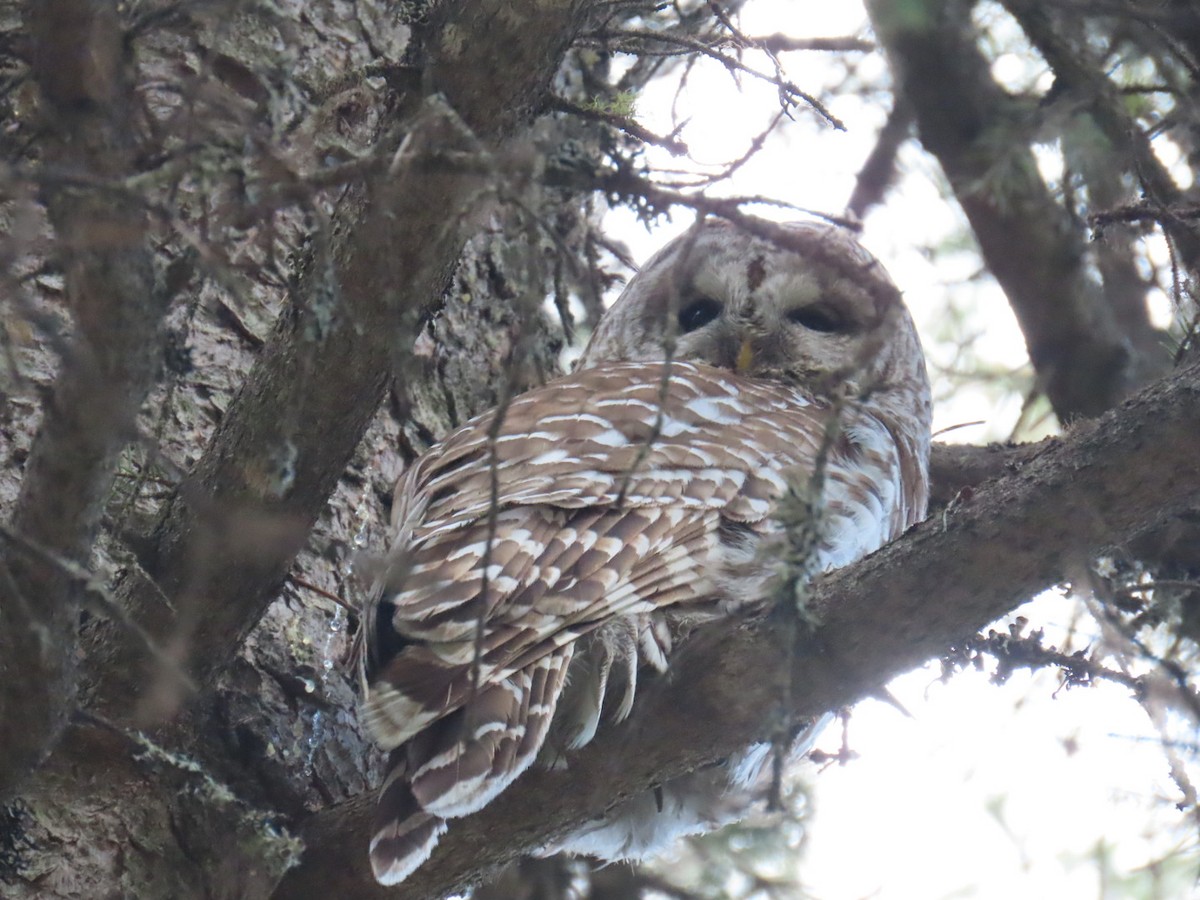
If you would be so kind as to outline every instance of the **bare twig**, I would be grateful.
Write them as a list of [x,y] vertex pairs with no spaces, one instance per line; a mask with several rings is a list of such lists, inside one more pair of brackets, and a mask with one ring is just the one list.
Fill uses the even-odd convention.
[[830,125],[838,130],[845,131],[845,125],[818,100],[778,74],[770,75],[745,64],[733,57],[721,52],[710,43],[680,35],[644,29],[615,29],[595,32],[581,36],[581,40],[597,46],[610,47],[615,42],[618,50],[635,44],[639,49],[629,51],[640,55],[651,51],[645,49],[647,44],[666,44],[676,49],[672,53],[697,53],[716,60],[733,72],[740,72],[773,85],[779,89],[781,97],[788,101],[798,100],[805,103]]
[[629,116],[623,116],[597,109],[582,107],[563,98],[557,97],[552,100],[552,108],[573,115],[610,125],[639,140],[650,145],[662,147],[675,156],[685,155],[689,152],[687,145],[673,134],[665,136],[655,134],[646,129]]

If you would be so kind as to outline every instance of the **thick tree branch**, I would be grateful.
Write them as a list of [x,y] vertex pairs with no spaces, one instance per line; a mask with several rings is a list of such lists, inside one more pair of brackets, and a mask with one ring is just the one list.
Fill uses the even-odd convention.
[[932,511],[938,511],[984,482],[1019,470],[1025,464],[1055,445],[1055,439],[1047,439],[1040,442],[1020,444],[992,444],[985,446],[942,444],[933,444],[930,465],[931,494],[930,505]]
[[1031,361],[1060,420],[1096,415],[1110,407],[1128,391],[1129,348],[1085,272],[1083,239],[1043,183],[1013,102],[992,79],[988,63],[977,45],[965,3],[930,0],[901,5],[875,0],[867,4],[876,32],[896,72],[898,90],[912,106],[923,146],[938,159],[973,229],[988,267],[1005,291],[1024,333]]
[[[1138,394],[1120,408],[1052,443],[1016,471],[981,487],[944,517],[936,516],[873,556],[819,583],[812,604],[820,622],[805,653],[791,663],[796,716],[807,716],[855,702],[889,679],[937,655],[1047,586],[1074,577],[1099,550],[1127,542],[1165,516],[1200,502],[1200,460],[1194,452],[1195,423],[1200,420],[1200,366],[1194,366]],[[334,896],[432,898],[464,887],[503,863],[670,776],[710,763],[771,732],[782,695],[778,674],[790,670],[774,617],[770,615],[735,626],[719,625],[697,633],[672,664],[673,677],[642,686],[634,716],[628,723],[605,730],[592,746],[568,757],[568,770],[531,772],[481,813],[453,824],[432,859],[395,893],[372,883],[365,852],[373,796],[365,796],[316,816],[303,832],[308,847],[301,866],[287,875],[275,895],[278,900],[304,900]]]
[[[329,254],[315,253],[293,305],[286,310],[205,453],[167,507],[144,563],[151,580],[131,576],[121,587],[134,618],[159,640],[185,646],[194,680],[203,684],[225,663],[275,593],[378,406],[395,365],[407,358],[420,323],[435,305],[463,245],[462,224],[489,192],[484,166],[439,165],[450,158],[475,154],[506,136],[544,96],[554,72],[578,27],[586,3],[464,2],[442,2],[424,29],[428,59],[421,82],[439,93],[404,123],[405,141],[383,136],[380,150],[398,146],[392,166],[346,194],[332,223]],[[88,642],[96,708],[112,718],[126,719],[148,682],[144,648],[107,622],[96,628]]]
[[[1101,279],[1104,299],[1120,332],[1126,336],[1134,353],[1132,377],[1136,383],[1146,383],[1166,374],[1171,369],[1171,355],[1167,348],[1169,343],[1166,333],[1154,327],[1150,319],[1147,297],[1151,283],[1138,269],[1137,246],[1142,236],[1132,228],[1115,225],[1102,231],[1098,229],[1093,244],[1096,263]],[[1061,141],[1064,159],[1069,169],[1078,173],[1086,187],[1088,203],[1093,210],[1108,210],[1120,208],[1131,201],[1132,188],[1127,183],[1121,167],[1127,156],[1114,150],[1110,139],[1099,133],[1093,115],[1077,116],[1073,124],[1063,130]]]
[[[43,554],[24,553],[19,543],[7,542],[0,572],[0,799],[4,799],[54,744],[75,702],[76,580],[46,559],[45,552],[85,566],[122,449],[134,435],[134,419],[157,375],[161,353],[160,321],[167,305],[166,292],[156,287],[152,258],[146,239],[147,215],[136,199],[81,187],[49,188],[48,209],[61,249],[66,295],[76,326],[25,470],[11,529]],[[98,180],[116,180],[132,172],[138,153],[134,95],[116,3],[79,0],[43,0],[28,4],[27,24],[33,36],[32,73],[40,91],[40,111],[45,129],[44,163]]]

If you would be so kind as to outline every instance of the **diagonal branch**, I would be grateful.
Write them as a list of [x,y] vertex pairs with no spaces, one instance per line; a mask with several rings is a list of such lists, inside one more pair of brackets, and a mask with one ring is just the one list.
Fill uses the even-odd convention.
[[1005,292],[1023,331],[1031,360],[1058,417],[1063,421],[1108,410],[1131,389],[1129,346],[1087,275],[1084,240],[1042,180],[1028,141],[1033,137],[1014,100],[995,82],[970,22],[970,3],[928,0],[902,5],[873,0],[867,4],[875,31],[896,73],[898,93],[911,105],[923,147],[938,159],[971,226],[988,267]]
[[[821,623],[802,658],[793,661],[795,716],[812,715],[855,702],[890,678],[943,653],[950,645],[1015,607],[1040,589],[1070,577],[1102,549],[1126,542],[1167,515],[1200,501],[1200,461],[1193,452],[1196,421],[1200,421],[1200,366],[1194,366],[1139,393],[1119,409],[1057,441],[1009,475],[984,485],[944,520],[932,519],[881,551],[823,581],[813,596]],[[503,864],[664,779],[725,757],[750,741],[763,738],[777,714],[782,693],[776,673],[787,671],[784,646],[772,615],[734,625],[715,625],[696,634],[673,663],[673,676],[643,687],[634,716],[625,724],[604,730],[593,744],[568,758],[568,770],[533,771],[479,814],[453,823],[431,861],[406,882],[399,896],[430,899],[467,886]],[[373,796],[365,795],[315,816],[303,833],[308,848],[301,865],[287,875],[274,896],[279,900],[351,896],[366,900],[398,896],[372,882],[365,851]]]
[[[1069,92],[1081,100],[1114,151],[1114,156],[1128,161],[1149,202],[1156,208],[1158,220],[1175,245],[1184,268],[1194,276],[1200,268],[1200,236],[1194,223],[1174,213],[1174,206],[1186,204],[1186,196],[1157,155],[1146,132],[1128,112],[1127,103],[1113,83],[1103,73],[1098,62],[1087,58],[1084,41],[1080,47],[1073,47],[1061,28],[1055,29],[1053,5],[1020,0],[1005,0],[1003,6],[1018,22],[1031,42],[1046,60],[1056,76],[1056,91],[1065,94]],[[1093,198],[1093,206],[1103,208],[1103,199]],[[1190,10],[1183,15],[1195,16]]]
[[[395,368],[407,358],[420,323],[434,307],[463,245],[463,220],[479,206],[482,175],[442,161],[495,143],[512,132],[544,98],[562,55],[578,30],[585,2],[455,2],[440,3],[423,30],[427,60],[420,82],[437,95],[422,103],[413,95],[402,99],[402,127],[384,126],[380,150],[395,160],[386,171],[371,173],[343,197],[328,234],[329,248],[310,259],[293,302],[281,315],[274,332],[201,459],[166,508],[143,562],[150,579],[129,577],[121,588],[131,615],[158,641],[186,647],[194,680],[208,684],[264,611],[321,511],[377,407]],[[87,637],[93,701],[101,714],[127,722],[149,683],[143,646],[109,623],[100,623]],[[141,709],[141,715],[152,719],[162,711]]]

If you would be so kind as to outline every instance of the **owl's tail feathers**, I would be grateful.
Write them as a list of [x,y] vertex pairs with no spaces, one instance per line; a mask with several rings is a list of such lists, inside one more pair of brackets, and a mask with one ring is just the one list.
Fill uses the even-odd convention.
[[369,857],[376,880],[385,885],[398,884],[429,858],[447,827],[446,820],[478,811],[505,789],[537,758],[562,691],[574,644],[568,644],[534,660],[498,682],[484,685],[462,708],[428,726],[392,755],[393,768],[384,784],[377,805]]
[[419,760],[412,760],[411,790],[418,803],[429,813],[449,819],[478,811],[503,791],[532,764],[542,746],[562,690],[574,648],[571,643],[537,659],[495,683],[484,685],[464,707],[437,727]]
[[385,750],[392,750],[402,745],[463,704],[470,690],[471,664],[447,662],[434,648],[417,645],[407,646],[377,673],[368,691],[360,713],[360,720],[370,737]]
[[377,802],[370,846],[370,860],[375,879],[382,885],[397,885],[429,858],[446,828],[446,820],[422,810],[413,794],[402,765],[390,774],[384,785]]

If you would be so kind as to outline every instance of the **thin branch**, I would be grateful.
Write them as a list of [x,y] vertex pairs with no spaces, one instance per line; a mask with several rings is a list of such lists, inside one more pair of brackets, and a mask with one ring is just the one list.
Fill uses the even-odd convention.
[[913,108],[898,95],[895,102],[870,154],[859,171],[854,188],[846,209],[862,220],[871,208],[881,203],[897,174],[897,157],[901,146],[911,132],[913,120]]
[[751,39],[753,44],[771,52],[777,53],[793,51],[854,52],[871,52],[877,49],[875,44],[871,41],[852,36],[832,37],[801,38],[779,33]]
[[665,136],[658,135],[646,129],[629,116],[623,116],[597,109],[585,108],[560,97],[554,97],[550,104],[550,108],[593,121],[601,122],[612,126],[645,143],[665,149],[674,156],[687,155],[689,151],[687,145],[673,134]]
[[[720,52],[711,43],[679,35],[646,29],[617,29],[595,32],[582,36],[581,39],[609,49],[612,42],[635,42],[642,45],[655,43],[666,44],[676,48],[675,53],[700,54],[716,60],[731,71],[741,72],[778,88],[782,97],[789,101],[800,100],[807,104],[823,119],[839,131],[845,131],[845,125],[818,100],[778,74],[771,75],[747,65],[736,58]],[[643,55],[648,53],[643,47],[635,51],[625,51]]]
[[1189,204],[1178,204],[1165,207],[1161,204],[1140,201],[1094,212],[1089,218],[1090,224],[1098,230],[1113,224],[1128,224],[1150,222],[1161,225],[1166,221],[1176,219],[1193,221],[1200,218],[1200,207]]

